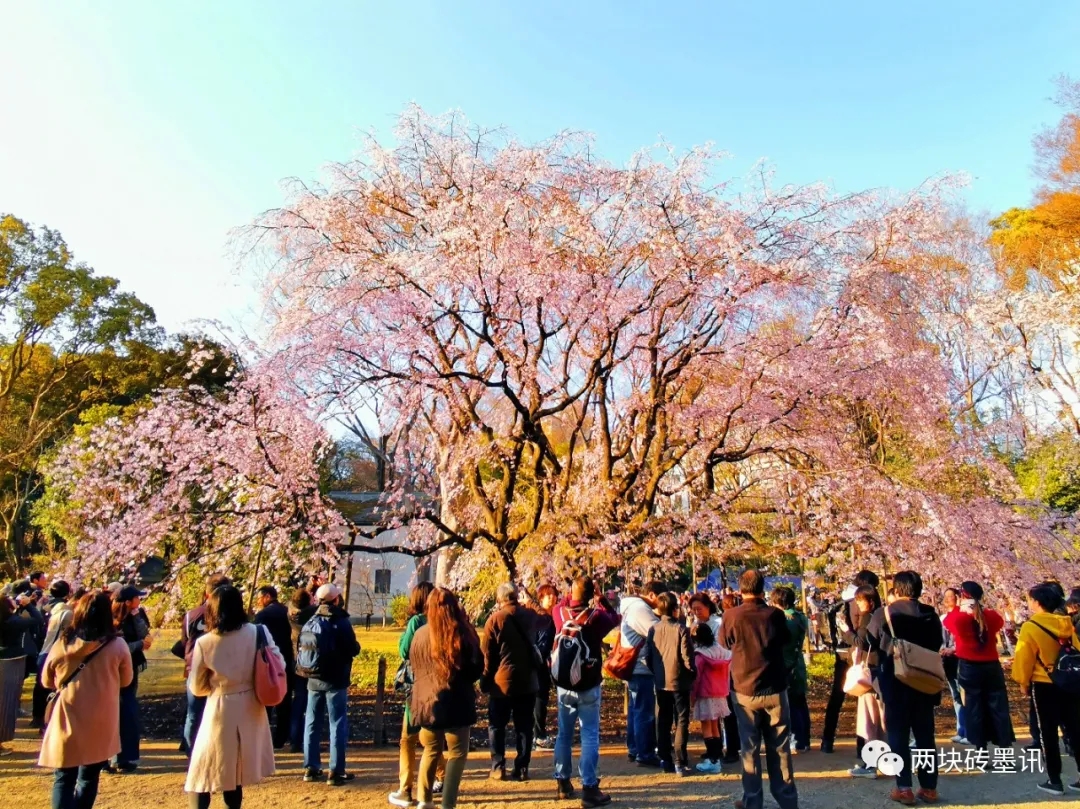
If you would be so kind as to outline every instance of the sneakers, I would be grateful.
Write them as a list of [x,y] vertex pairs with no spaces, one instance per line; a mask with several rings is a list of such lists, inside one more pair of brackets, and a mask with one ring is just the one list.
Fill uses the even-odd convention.
[[722,767],[721,762],[707,759],[697,765],[696,768],[697,772],[704,774],[718,774],[722,773]]
[[496,767],[491,770],[489,774],[489,780],[498,781],[506,781],[506,774],[504,768]]
[[332,787],[336,787],[343,786],[355,779],[355,775],[351,773],[342,773],[338,774],[332,774],[328,780],[328,784]]
[[940,799],[937,790],[920,788],[916,793],[916,797],[925,803],[932,804],[938,803]]
[[534,749],[541,750],[554,750],[555,744],[555,738],[548,736],[549,737],[539,738],[534,741]]
[[877,769],[859,765],[856,765],[848,770],[850,776],[856,778],[877,778]]
[[432,787],[432,795],[441,795],[443,791],[443,780],[434,780]]
[[326,777],[323,771],[309,768],[305,770],[303,777],[303,781],[308,782],[317,782],[322,780]]
[[581,805],[582,809],[592,809],[611,803],[611,796],[601,791],[599,785],[589,787],[583,787]]
[[689,777],[695,774],[695,770],[687,765],[680,764],[675,766],[675,774],[680,777]]
[[1055,783],[1049,780],[1036,786],[1039,790],[1052,795],[1061,796],[1065,794],[1065,786],[1061,783]]
[[514,769],[509,776],[509,781],[520,782],[525,782],[529,781],[529,774],[527,768],[522,768],[520,769]]
[[393,806],[406,808],[413,806],[414,802],[410,793],[399,790],[388,794],[388,803]]
[[1068,784],[1068,789],[1075,792],[1080,792],[1080,778],[1078,780],[1072,783]]
[[575,792],[572,783],[569,779],[557,779],[557,795],[560,800],[566,800],[571,799],[575,796]]
[[891,792],[889,796],[891,800],[908,806],[912,806],[916,805],[916,798],[914,792],[909,788],[894,788]]
[[952,737],[951,740],[952,743],[957,744],[969,745],[970,744],[969,740],[965,737],[961,735],[957,734]]

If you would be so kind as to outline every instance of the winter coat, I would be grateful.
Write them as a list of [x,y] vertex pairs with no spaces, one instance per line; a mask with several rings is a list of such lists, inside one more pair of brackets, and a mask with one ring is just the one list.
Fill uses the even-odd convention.
[[721,643],[733,653],[732,670],[733,687],[736,693],[748,696],[761,696],[778,694],[786,690],[788,681],[787,670],[784,664],[784,648],[790,638],[784,612],[768,605],[760,598],[748,598],[742,605],[726,611],[723,622]]
[[295,658],[291,640],[291,628],[287,608],[279,602],[274,601],[258,612],[254,617],[254,623],[265,626],[269,632],[284,659],[287,671],[293,671]]
[[1075,649],[1080,647],[1080,641],[1069,617],[1052,613],[1038,613],[1022,624],[1014,653],[1011,677],[1027,689],[1031,682],[1050,683],[1051,679],[1046,670],[1047,668],[1052,671],[1061,647],[1055,638],[1070,639]]
[[70,625],[73,618],[73,608],[68,602],[58,602],[51,609],[46,635],[40,652],[47,655],[59,637]]
[[26,640],[27,636],[36,631],[39,625],[37,619],[27,612],[28,607],[9,616],[0,623],[0,658],[5,659],[19,658],[27,655]]
[[697,674],[689,631],[685,624],[668,616],[662,616],[657,624],[649,630],[643,652],[648,666],[653,675],[656,689],[667,691],[689,691]]
[[334,635],[334,654],[332,660],[323,662],[320,677],[309,677],[308,682],[308,691],[327,691],[347,688],[350,683],[352,663],[361,650],[347,612],[342,608],[323,603],[316,610],[314,616],[329,619]]
[[207,631],[205,618],[206,606],[205,602],[186,613],[182,624],[181,640],[184,650],[184,673],[185,679],[190,673],[195,643]]
[[481,689],[494,698],[508,698],[535,694],[540,687],[532,640],[534,636],[533,628],[536,617],[534,612],[517,604],[509,604],[493,613],[485,624],[482,646],[484,658],[484,671],[481,681]]
[[[197,697],[207,697],[204,713],[193,747],[185,785],[186,792],[221,792],[258,783],[275,772],[274,750],[266,709],[256,698],[253,688],[254,662],[258,630],[270,634],[255,624],[246,624],[237,630],[221,634],[209,632],[196,641],[187,690]],[[280,659],[281,655],[272,637],[266,637],[266,644],[271,653]]]
[[694,700],[724,698],[730,695],[730,669],[731,653],[718,643],[708,647],[697,647],[695,651],[695,665],[697,672],[691,691]]
[[[114,637],[56,697],[51,718],[43,739],[38,765],[50,769],[68,768],[104,762],[120,752],[119,719],[119,691],[133,680],[133,666],[128,646],[120,637]],[[53,691],[71,675],[88,656],[101,646],[101,641],[87,641],[77,638],[70,644],[60,637],[53,645],[42,669],[42,686]]]
[[415,725],[434,730],[444,730],[472,726],[477,722],[475,682],[483,674],[484,660],[478,645],[462,664],[461,669],[448,681],[441,678],[434,664],[429,626],[425,625],[415,633],[409,653],[414,675],[414,683],[410,699],[410,710],[412,721]]
[[808,686],[808,677],[803,649],[803,645],[808,631],[808,620],[804,614],[794,609],[784,611],[789,637],[784,646],[783,653],[784,663],[788,673],[788,683],[789,693],[796,694],[806,694]]
[[620,639],[622,645],[630,647],[641,647],[633,672],[634,676],[651,676],[652,674],[643,654],[645,641],[650,630],[660,620],[650,605],[640,597],[630,596],[621,600],[620,607],[622,622],[620,629]]
[[880,681],[883,697],[888,705],[894,698],[897,703],[916,704],[928,702],[934,705],[940,704],[941,693],[925,694],[896,679],[894,675],[891,654],[893,636],[889,628],[885,613],[887,608],[897,637],[938,653],[943,646],[943,628],[940,618],[932,606],[907,598],[900,598],[891,605],[878,609],[871,619],[866,635],[873,639],[882,653],[880,663]]

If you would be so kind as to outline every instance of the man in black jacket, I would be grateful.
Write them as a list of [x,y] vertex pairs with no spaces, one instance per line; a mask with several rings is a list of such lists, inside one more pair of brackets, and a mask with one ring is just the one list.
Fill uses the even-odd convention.
[[273,726],[273,743],[275,748],[282,748],[289,742],[293,692],[295,677],[294,665],[295,657],[292,646],[291,629],[287,608],[279,602],[276,588],[268,585],[260,588],[257,595],[256,602],[260,609],[254,617],[254,623],[264,626],[283,656],[287,675],[288,687],[284,698],[279,705],[267,708],[268,719],[276,715],[276,722]]
[[489,695],[489,738],[491,753],[491,779],[505,781],[506,745],[506,729],[512,719],[516,732],[516,757],[510,780],[527,781],[533,738],[533,709],[539,684],[538,675],[539,663],[533,642],[533,635],[536,616],[533,611],[519,605],[517,588],[506,582],[498,587],[496,595],[496,609],[486,622],[483,640],[484,670],[481,680],[481,689]]
[[732,652],[731,676],[735,696],[734,705],[739,727],[743,768],[743,798],[735,802],[736,809],[762,809],[764,800],[759,750],[764,742],[771,794],[782,809],[798,809],[798,801],[790,753],[790,711],[787,694],[788,673],[784,661],[784,648],[790,637],[785,616],[781,610],[766,604],[764,599],[765,579],[759,571],[747,569],[739,579],[743,604],[725,612],[721,631],[721,644]]
[[355,778],[345,771],[345,750],[348,738],[347,690],[350,683],[352,662],[361,651],[347,613],[343,608],[341,591],[336,585],[327,583],[319,587],[315,595],[319,605],[314,615],[301,632],[299,640],[298,666],[312,659],[311,653],[317,648],[317,665],[314,670],[308,670],[308,701],[306,717],[304,751],[305,781],[320,781],[323,776],[320,765],[321,726],[324,714],[329,713],[330,733],[330,772],[328,783],[332,786],[341,786]]
[[[832,687],[825,714],[821,745],[822,752],[832,753],[840,714],[846,697],[843,687],[851,661],[851,650],[856,641],[855,630],[859,625],[860,619],[858,606],[854,599],[854,593],[858,587],[867,586],[878,588],[880,581],[876,574],[868,570],[862,570],[855,577],[853,583],[845,591],[843,600],[839,607],[830,610],[829,620],[835,657]],[[861,755],[865,740],[857,737],[857,754]]]

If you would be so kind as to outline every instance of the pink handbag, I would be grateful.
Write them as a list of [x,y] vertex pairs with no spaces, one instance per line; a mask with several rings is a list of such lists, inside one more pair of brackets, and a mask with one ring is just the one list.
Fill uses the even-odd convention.
[[257,645],[254,663],[254,675],[253,679],[256,698],[260,704],[270,707],[279,705],[283,700],[287,692],[287,679],[284,664],[280,656],[270,654],[265,633],[265,627],[256,624],[257,636]]

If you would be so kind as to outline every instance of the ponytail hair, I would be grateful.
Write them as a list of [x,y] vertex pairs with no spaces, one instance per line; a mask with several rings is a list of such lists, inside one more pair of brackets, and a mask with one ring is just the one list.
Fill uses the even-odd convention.
[[987,641],[988,630],[981,602],[984,592],[983,588],[977,583],[972,581],[966,581],[961,584],[962,595],[975,601],[974,612],[974,616],[977,626],[977,635],[980,646],[985,645]]

